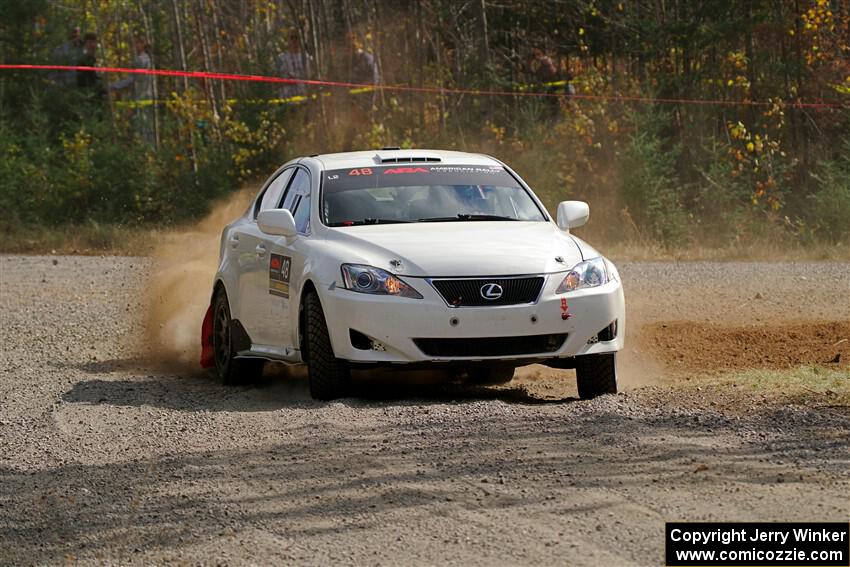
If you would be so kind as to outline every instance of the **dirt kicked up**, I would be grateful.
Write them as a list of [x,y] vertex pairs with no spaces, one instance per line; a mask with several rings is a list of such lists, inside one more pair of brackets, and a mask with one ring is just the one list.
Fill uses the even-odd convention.
[[[273,563],[319,564],[498,565],[537,564],[658,565],[663,559],[663,525],[667,520],[845,520],[850,514],[850,410],[839,395],[847,382],[850,263],[619,263],[628,301],[628,343],[620,362],[626,392],[586,402],[576,400],[572,372],[529,366],[508,387],[475,389],[434,383],[403,387],[399,378],[363,383],[360,397],[327,404],[309,400],[303,372],[272,368],[256,386],[228,389],[159,348],[151,348],[144,332],[153,262],[145,258],[0,256],[3,361],[0,381],[0,564]],[[748,372],[772,372],[769,388],[756,388]],[[791,397],[785,373],[804,381]],[[206,294],[207,281],[191,281],[198,294]]]

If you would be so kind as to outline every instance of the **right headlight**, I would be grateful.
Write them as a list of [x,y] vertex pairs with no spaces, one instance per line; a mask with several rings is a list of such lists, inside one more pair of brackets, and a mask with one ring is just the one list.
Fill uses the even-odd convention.
[[409,285],[397,277],[382,269],[366,265],[342,264],[341,269],[345,288],[356,292],[379,295],[391,295],[417,299],[423,299],[422,295]]
[[599,286],[609,282],[609,277],[608,262],[602,257],[592,259],[582,262],[573,267],[560,284],[556,290],[556,294],[561,294],[585,288],[590,288]]

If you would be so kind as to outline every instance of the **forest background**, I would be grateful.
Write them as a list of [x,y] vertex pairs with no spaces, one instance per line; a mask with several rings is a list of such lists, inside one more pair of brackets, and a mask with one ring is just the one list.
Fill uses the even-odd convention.
[[[374,55],[382,86],[434,87],[426,92],[310,86],[305,100],[281,100],[280,85],[158,76],[149,105],[154,137],[145,141],[135,126],[141,104],[131,96],[58,86],[47,71],[0,70],[0,250],[23,251],[73,244],[85,250],[121,249],[135,233],[188,224],[206,214],[213,203],[246,187],[253,192],[275,167],[298,155],[387,146],[447,148],[488,153],[510,163],[552,209],[562,199],[583,199],[591,203],[592,221],[583,234],[603,244],[638,245],[656,250],[717,249],[732,252],[766,246],[842,250],[850,238],[850,0],[185,0],[0,0],[0,64],[51,64],[73,26],[97,35],[97,66],[133,66],[133,36],[145,36],[154,68],[278,76],[276,60],[296,33],[310,62],[308,79],[352,82],[359,48]],[[123,75],[105,72],[100,78],[104,90]],[[540,64],[550,60],[556,75],[545,77]],[[500,91],[501,95],[475,95],[474,90]]]

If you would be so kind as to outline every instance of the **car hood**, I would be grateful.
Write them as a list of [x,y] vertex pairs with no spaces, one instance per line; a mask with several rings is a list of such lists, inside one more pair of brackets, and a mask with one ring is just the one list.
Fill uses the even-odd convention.
[[[347,263],[362,263],[386,269],[400,275],[423,277],[518,275],[558,272],[567,270],[582,260],[580,249],[569,235],[550,222],[494,221],[476,221],[472,222],[444,222],[357,226],[328,230],[327,243],[339,252],[341,261]],[[391,261],[401,261],[398,266]],[[564,262],[557,262],[559,256]]]

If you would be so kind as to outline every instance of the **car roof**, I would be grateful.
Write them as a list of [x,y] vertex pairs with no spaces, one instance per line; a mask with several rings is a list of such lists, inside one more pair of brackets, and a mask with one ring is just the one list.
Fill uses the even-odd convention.
[[383,149],[375,150],[325,154],[310,156],[318,161],[323,169],[327,170],[397,164],[430,162],[457,165],[480,165],[484,166],[503,165],[497,160],[487,155],[445,150],[417,149]]

